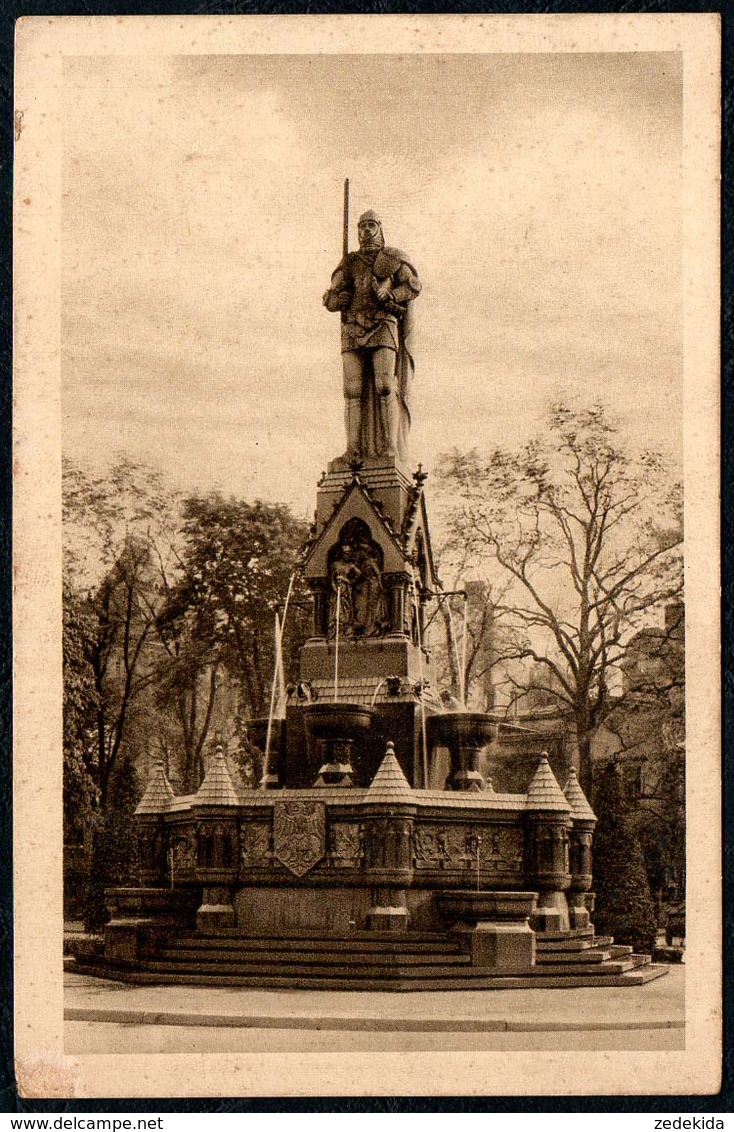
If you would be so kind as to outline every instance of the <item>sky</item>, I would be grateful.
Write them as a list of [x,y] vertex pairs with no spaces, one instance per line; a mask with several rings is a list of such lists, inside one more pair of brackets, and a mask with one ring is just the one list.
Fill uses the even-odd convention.
[[325,311],[320,300],[341,254],[343,179],[351,178],[351,246],[356,248],[356,218],[369,206],[380,213],[387,242],[408,254],[424,285],[415,307],[417,338],[410,459],[431,471],[447,449],[521,444],[538,430],[551,400],[605,401],[634,446],[662,449],[679,469],[682,459],[681,60],[675,53],[611,53],[600,55],[459,55],[78,57],[64,62],[62,261],[63,444],[65,453],[90,471],[101,473],[119,451],[160,469],[175,487],[287,502],[304,518],[312,512],[320,472],[344,447],[338,317]]

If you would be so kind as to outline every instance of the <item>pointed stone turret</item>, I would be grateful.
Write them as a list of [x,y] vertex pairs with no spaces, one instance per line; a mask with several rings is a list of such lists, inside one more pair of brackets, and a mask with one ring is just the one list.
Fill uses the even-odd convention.
[[371,803],[389,804],[410,803],[414,800],[414,794],[395,755],[393,742],[388,741],[386,753],[374,778],[364,797],[364,802]]
[[571,767],[564,793],[574,819],[586,821],[597,821],[596,817],[579,782],[575,769]]
[[154,815],[166,813],[175,797],[174,792],[165,772],[162,760],[158,759],[154,763],[142,798],[135,811],[136,815]]
[[568,813],[571,808],[554,775],[549,763],[547,753],[543,752],[537,768],[528,789],[526,800],[526,810],[535,811],[551,811]]
[[194,806],[239,806],[240,803],[227,765],[222,742],[217,742],[212,759],[204,779],[194,800]]

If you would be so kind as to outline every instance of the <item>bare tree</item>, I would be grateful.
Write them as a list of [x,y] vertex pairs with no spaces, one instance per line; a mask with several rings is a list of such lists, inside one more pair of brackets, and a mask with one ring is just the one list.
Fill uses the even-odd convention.
[[466,705],[473,701],[480,710],[490,710],[494,705],[494,690],[507,658],[515,655],[520,645],[516,628],[508,623],[503,590],[484,578],[466,578],[472,567],[464,560],[458,564],[447,547],[439,554],[442,566],[448,565],[452,581],[436,594],[436,605],[431,618],[441,622],[443,630],[441,643],[436,651],[443,684],[447,684],[454,698],[461,699],[462,689]]
[[591,738],[612,707],[611,688],[624,657],[626,641],[648,616],[682,593],[682,499],[680,485],[672,481],[661,455],[645,452],[634,458],[620,445],[616,431],[600,406],[575,412],[560,404],[551,410],[544,435],[515,453],[499,449],[483,460],[477,451],[446,457],[442,470],[443,483],[455,500],[448,514],[449,544],[489,571],[505,589],[505,600],[499,610],[525,638],[513,654],[518,659],[530,659],[548,673],[547,692],[569,711],[576,729],[582,785],[589,794],[592,787]]
[[[95,695],[96,731],[92,763],[102,809],[105,805],[112,777],[119,762],[136,704],[157,679],[152,645],[160,596],[158,565],[168,556],[176,525],[175,497],[166,489],[158,472],[122,457],[103,476],[93,477],[68,460],[64,464],[64,585],[65,607],[85,610],[85,654],[92,669]],[[65,686],[65,712],[70,688],[68,680]]]
[[148,592],[152,584],[150,554],[148,544],[129,536],[119,559],[105,578],[91,601],[95,616],[95,632],[91,647],[91,657],[97,695],[97,761],[101,805],[105,804],[112,774],[117,764],[133,702],[155,682],[156,674],[149,655],[148,648],[155,621]]

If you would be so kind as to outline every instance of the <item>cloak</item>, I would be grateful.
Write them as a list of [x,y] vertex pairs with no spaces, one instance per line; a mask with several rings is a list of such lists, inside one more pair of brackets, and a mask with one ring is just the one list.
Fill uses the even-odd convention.
[[[407,460],[408,442],[411,420],[411,389],[415,370],[413,301],[405,303],[405,309],[398,317],[398,339],[399,345],[396,362],[396,373],[400,411],[398,442],[398,456]],[[411,262],[399,249],[385,246],[378,252],[373,265],[373,273],[378,280],[394,275],[403,264],[418,278],[417,272]],[[373,382],[366,382],[362,416],[363,442],[366,451],[372,452],[376,450],[374,429],[379,418]],[[372,435],[363,435],[368,429]]]

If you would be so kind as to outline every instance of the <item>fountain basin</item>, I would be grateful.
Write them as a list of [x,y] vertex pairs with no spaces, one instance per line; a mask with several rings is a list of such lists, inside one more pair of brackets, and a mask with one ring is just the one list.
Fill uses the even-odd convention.
[[306,726],[313,738],[324,741],[335,740],[347,741],[356,739],[370,729],[375,713],[373,708],[362,704],[343,702],[329,703],[319,702],[306,705],[303,709]]
[[269,718],[265,717],[259,717],[246,721],[246,731],[249,742],[261,753],[263,761],[261,785],[266,788],[276,788],[281,784],[282,766],[285,741],[285,720],[281,718],[273,718],[271,727],[269,751],[266,752]]
[[353,786],[356,776],[354,766],[354,741],[365,736],[371,727],[375,713],[374,709],[362,704],[336,701],[329,703],[314,703],[304,706],[303,713],[306,730],[311,740],[320,750],[321,765],[315,786]]
[[436,894],[436,898],[439,910],[446,919],[471,924],[475,924],[483,921],[502,922],[511,922],[526,921],[533,912],[537,898],[537,893],[524,891],[492,891],[446,890]]
[[427,736],[430,747],[444,746],[449,749],[451,760],[451,769],[446,782],[446,789],[475,792],[487,789],[487,784],[479,768],[480,751],[493,739],[495,723],[487,713],[463,711],[452,711],[430,716],[427,722]]
[[448,746],[452,743],[459,742],[463,745],[482,749],[493,738],[495,725],[493,719],[485,713],[462,711],[451,711],[433,715],[427,721],[429,735],[435,744]]
[[[267,741],[268,723],[268,717],[249,719],[245,725],[249,742],[264,754]],[[273,718],[270,744],[272,752],[279,748],[285,720],[278,718]]]

